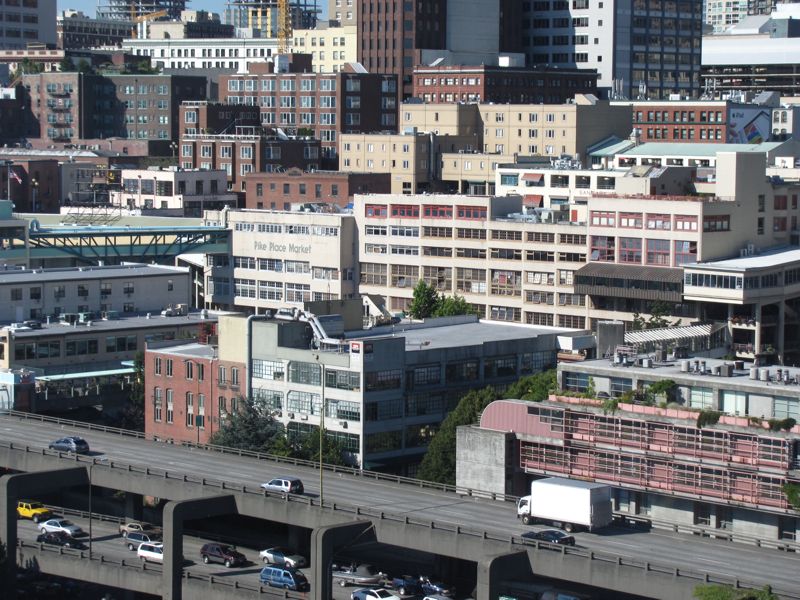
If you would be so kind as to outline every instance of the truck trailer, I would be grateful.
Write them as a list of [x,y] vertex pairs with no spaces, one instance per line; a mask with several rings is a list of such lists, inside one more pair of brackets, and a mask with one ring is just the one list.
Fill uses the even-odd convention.
[[613,519],[610,485],[560,478],[546,478],[531,482],[531,495],[520,498],[517,505],[517,515],[526,525],[534,523],[544,523],[561,528],[569,532],[581,529],[592,531],[609,525]]

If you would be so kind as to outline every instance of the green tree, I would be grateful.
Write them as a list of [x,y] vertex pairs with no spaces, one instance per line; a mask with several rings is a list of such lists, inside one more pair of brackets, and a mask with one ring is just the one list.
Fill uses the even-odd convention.
[[421,479],[451,485],[455,485],[456,455],[456,431],[459,426],[473,424],[477,422],[481,411],[491,402],[497,398],[496,392],[490,387],[480,390],[473,390],[469,392],[462,398],[457,406],[444,420],[439,430],[434,436],[420,466],[417,476]]
[[769,585],[759,590],[738,590],[728,586],[712,584],[703,584],[696,587],[694,591],[693,596],[699,600],[778,600],[778,596],[773,593]]
[[439,295],[434,286],[428,284],[423,280],[419,280],[413,291],[413,298],[409,310],[411,317],[415,319],[424,319],[433,316],[439,305],[440,301]]
[[548,395],[556,390],[557,386],[557,373],[556,369],[552,368],[540,373],[524,377],[513,384],[505,391],[504,397],[508,399],[519,399],[537,402],[547,399]]
[[[319,454],[320,441],[319,430],[312,431],[298,437],[295,444],[291,444],[293,451],[291,457],[307,460],[317,463],[320,461]],[[344,466],[348,465],[346,448],[341,442],[326,434],[323,443],[323,463],[330,465]]]
[[135,355],[134,362],[134,367],[133,380],[128,398],[124,405],[116,425],[121,428],[130,430],[144,432],[145,415],[144,396],[145,398],[144,377],[144,353],[140,351]]
[[633,313],[632,330],[654,329],[663,328],[680,325],[681,319],[671,323],[667,317],[671,311],[670,303],[659,300],[651,303],[648,307],[649,312],[651,316],[647,320],[638,312]]
[[[275,420],[272,416],[261,410],[251,402],[240,398],[238,403],[239,409],[227,415],[225,424],[212,435],[210,442],[212,444],[256,452],[273,453],[275,449],[281,448],[280,439],[285,440],[285,431],[283,425]],[[281,447],[285,450],[285,446]]]
[[83,58],[79,60],[77,67],[78,72],[83,73],[92,73],[94,69],[91,63]]
[[800,485],[793,483],[787,483],[783,485],[783,490],[786,497],[787,502],[791,505],[794,510],[800,511]]
[[62,72],[73,72],[76,70],[73,62],[69,57],[65,56],[59,63],[58,70]]
[[475,312],[473,308],[465,299],[465,298],[456,294],[456,295],[448,297],[443,295],[441,296],[437,307],[434,312],[433,316],[438,317],[443,317],[470,314]]

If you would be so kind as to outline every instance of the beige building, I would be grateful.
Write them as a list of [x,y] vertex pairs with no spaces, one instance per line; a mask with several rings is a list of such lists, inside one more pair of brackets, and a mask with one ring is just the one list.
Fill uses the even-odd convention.
[[344,26],[353,26],[357,25],[357,20],[359,5],[358,0],[328,0],[328,13],[329,18],[338,21]]
[[355,221],[352,215],[308,212],[285,212],[258,210],[223,211],[207,211],[206,224],[226,224],[231,231],[231,255],[208,255],[205,274],[206,306],[233,307],[258,313],[290,306],[302,307],[306,302],[352,298],[358,290],[354,275],[357,263],[355,248]]
[[481,119],[480,105],[475,103],[430,104],[416,101],[401,103],[399,124],[401,128],[416,128],[420,131],[427,131],[442,135],[481,135],[483,126]]
[[291,51],[297,53],[304,53],[311,54],[314,73],[336,73],[344,70],[345,64],[357,62],[357,29],[355,25],[337,26],[331,26],[331,24],[319,21],[315,29],[294,29]]
[[440,178],[445,189],[453,193],[462,193],[472,195],[492,195],[496,193],[496,174],[499,167],[504,164],[514,163],[517,158],[514,154],[499,154],[479,152],[442,153],[440,164],[441,168]]

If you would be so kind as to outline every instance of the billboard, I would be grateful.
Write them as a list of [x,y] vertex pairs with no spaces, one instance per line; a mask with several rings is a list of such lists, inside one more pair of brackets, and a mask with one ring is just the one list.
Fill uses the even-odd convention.
[[759,144],[770,140],[771,124],[771,110],[766,107],[739,107],[728,109],[727,143]]

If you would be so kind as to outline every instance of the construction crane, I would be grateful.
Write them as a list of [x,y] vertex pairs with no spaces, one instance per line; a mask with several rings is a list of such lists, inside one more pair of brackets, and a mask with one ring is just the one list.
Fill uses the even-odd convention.
[[157,20],[168,16],[169,12],[166,10],[162,10],[137,16],[135,14],[135,7],[132,3],[131,10],[131,19],[135,24],[132,33],[133,39],[138,37],[139,24]]
[[289,2],[289,0],[278,0],[277,4],[278,14],[278,54],[286,54],[289,50],[291,44],[292,32],[292,17]]

